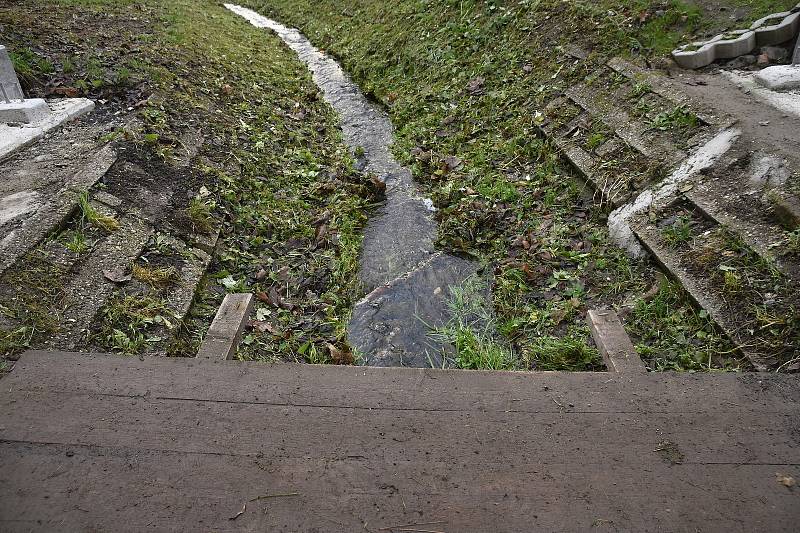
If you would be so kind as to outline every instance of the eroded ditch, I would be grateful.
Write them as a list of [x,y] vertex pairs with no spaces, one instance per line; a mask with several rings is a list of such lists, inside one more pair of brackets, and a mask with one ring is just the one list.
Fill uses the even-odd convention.
[[[440,336],[430,336],[431,331],[449,321],[448,302],[452,289],[479,275],[480,264],[435,250],[434,243],[437,231],[431,202],[423,197],[409,170],[398,163],[390,152],[394,132],[389,117],[379,108],[371,103],[334,60],[315,47],[298,31],[237,5],[225,4],[226,8],[241,16],[257,27],[273,30],[308,67],[327,101],[340,116],[344,140],[360,160],[363,170],[385,185],[385,201],[365,227],[359,265],[359,279],[368,294],[355,305],[348,329],[348,341],[369,366],[447,367],[452,347]],[[487,309],[491,308],[489,290],[479,291]]]

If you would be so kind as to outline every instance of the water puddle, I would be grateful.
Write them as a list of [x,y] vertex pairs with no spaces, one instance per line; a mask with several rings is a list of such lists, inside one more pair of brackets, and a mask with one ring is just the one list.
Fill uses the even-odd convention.
[[427,333],[447,320],[447,301],[450,287],[459,284],[477,272],[478,264],[437,251],[433,247],[437,229],[430,200],[423,197],[409,170],[397,163],[389,149],[393,141],[393,127],[386,113],[367,99],[336,62],[312,45],[300,32],[237,5],[225,4],[226,8],[241,16],[257,27],[271,29],[306,63],[326,100],[339,113],[345,142],[354,150],[360,147],[364,151],[365,169],[386,184],[386,200],[365,228],[358,277],[369,294],[354,307],[352,319],[348,329],[348,340],[370,366],[443,366],[444,354],[448,348],[432,340]]

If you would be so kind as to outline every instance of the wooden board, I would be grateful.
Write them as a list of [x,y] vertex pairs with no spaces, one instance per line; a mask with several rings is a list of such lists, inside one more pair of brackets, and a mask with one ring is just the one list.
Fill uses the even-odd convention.
[[197,359],[220,359],[225,360],[234,358],[240,338],[254,305],[254,296],[250,293],[226,294],[215,317],[198,350]]
[[587,314],[587,320],[594,340],[605,362],[608,371],[623,373],[646,373],[646,368],[636,351],[633,345],[616,313],[612,310],[589,310]]
[[[793,531],[800,517],[800,491],[782,485],[776,474],[800,478],[800,388],[796,376],[762,375],[503,373],[264,364],[221,361],[28,352],[0,385],[0,531],[96,530],[101,531],[377,531],[393,525],[443,521],[420,529],[435,531]],[[297,493],[255,500],[258,496]]]

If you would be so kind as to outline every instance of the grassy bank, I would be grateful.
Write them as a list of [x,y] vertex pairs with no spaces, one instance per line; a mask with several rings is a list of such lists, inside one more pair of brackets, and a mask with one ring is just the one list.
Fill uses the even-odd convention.
[[[322,99],[303,65],[273,36],[257,30],[213,1],[28,0],[0,6],[0,40],[11,49],[14,63],[30,96],[87,96],[99,103],[91,119],[136,118],[131,127],[114,135],[124,162],[135,156],[138,167],[156,169],[149,175],[177,200],[170,207],[186,218],[189,232],[208,235],[221,227],[222,232],[213,260],[191,312],[169,349],[171,355],[191,355],[226,292],[251,291],[259,295],[254,327],[247,335],[240,355],[244,358],[329,361],[329,345],[345,348],[343,333],[353,298],[357,296],[356,260],[368,204],[375,200],[368,181],[353,170],[352,161],[341,140],[336,117]],[[91,342],[104,348],[130,353],[147,350],[151,330],[175,319],[161,315],[163,291],[154,290],[146,295],[121,293],[104,308]],[[36,345],[59,328],[58,285],[42,284],[37,276],[19,287],[0,309],[23,325],[0,333],[0,352],[11,353]],[[132,267],[135,279],[155,289],[170,284],[173,272],[141,263]],[[156,239],[148,246],[146,259],[152,262],[164,245]],[[145,186],[130,174],[124,187],[133,190]],[[25,263],[13,268],[7,280],[20,279]],[[34,301],[41,309],[28,309]]]
[[440,225],[439,244],[446,249],[480,258],[495,272],[494,299],[498,325],[515,354],[518,367],[590,369],[599,365],[582,318],[590,307],[610,305],[630,310],[627,324],[649,366],[656,369],[738,368],[738,360],[712,355],[731,352],[731,347],[702,313],[698,313],[678,286],[657,283],[650,265],[630,260],[610,243],[605,224],[606,212],[598,207],[549,143],[536,137],[537,113],[553,98],[614,55],[640,55],[654,62],[681,41],[742,24],[787,6],[788,2],[736,2],[724,11],[703,7],[707,3],[525,0],[515,2],[366,0],[357,2],[287,0],[247,1],[248,6],[302,30],[315,44],[337,57],[357,82],[389,111],[397,131],[394,152],[435,200]]

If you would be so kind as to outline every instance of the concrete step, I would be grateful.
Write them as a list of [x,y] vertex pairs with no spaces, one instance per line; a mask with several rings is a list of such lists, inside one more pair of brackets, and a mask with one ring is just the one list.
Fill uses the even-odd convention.
[[[79,205],[79,192],[89,190],[102,178],[118,158],[115,150],[110,144],[98,145],[93,139],[100,129],[81,129],[81,136],[78,140],[72,135],[64,135],[41,143],[0,166],[0,171],[9,178],[0,185],[0,190],[10,192],[0,202],[0,274],[49,235],[64,227],[76,212]],[[3,211],[8,215],[4,220]]]
[[119,227],[94,247],[90,253],[72,273],[72,277],[64,288],[64,307],[60,321],[61,329],[47,343],[48,347],[73,349],[86,345],[91,324],[98,312],[114,293],[117,284],[106,277],[105,272],[124,272],[140,254],[153,234],[153,228],[144,222],[132,211],[119,219]]
[[[631,226],[636,236],[659,264],[686,289],[690,296],[737,346],[757,370],[797,370],[797,361],[792,362],[800,349],[800,326],[793,311],[800,288],[796,280],[779,273],[731,230],[712,219],[708,219],[690,203],[674,206],[648,220],[640,220]],[[691,230],[679,237],[669,231],[685,221]]]
[[[159,233],[156,237],[164,244],[168,245],[174,252],[173,258],[177,266],[178,272],[178,278],[166,288],[160,291],[151,287],[150,293],[164,301],[167,312],[174,320],[172,327],[161,325],[152,332],[154,337],[161,337],[160,341],[148,343],[145,355],[156,356],[162,356],[167,355],[170,344],[179,333],[179,329],[190,308],[199,285],[208,268],[212,256],[204,250],[188,244],[181,239],[165,233]],[[214,234],[213,240],[218,239],[219,229]]]

